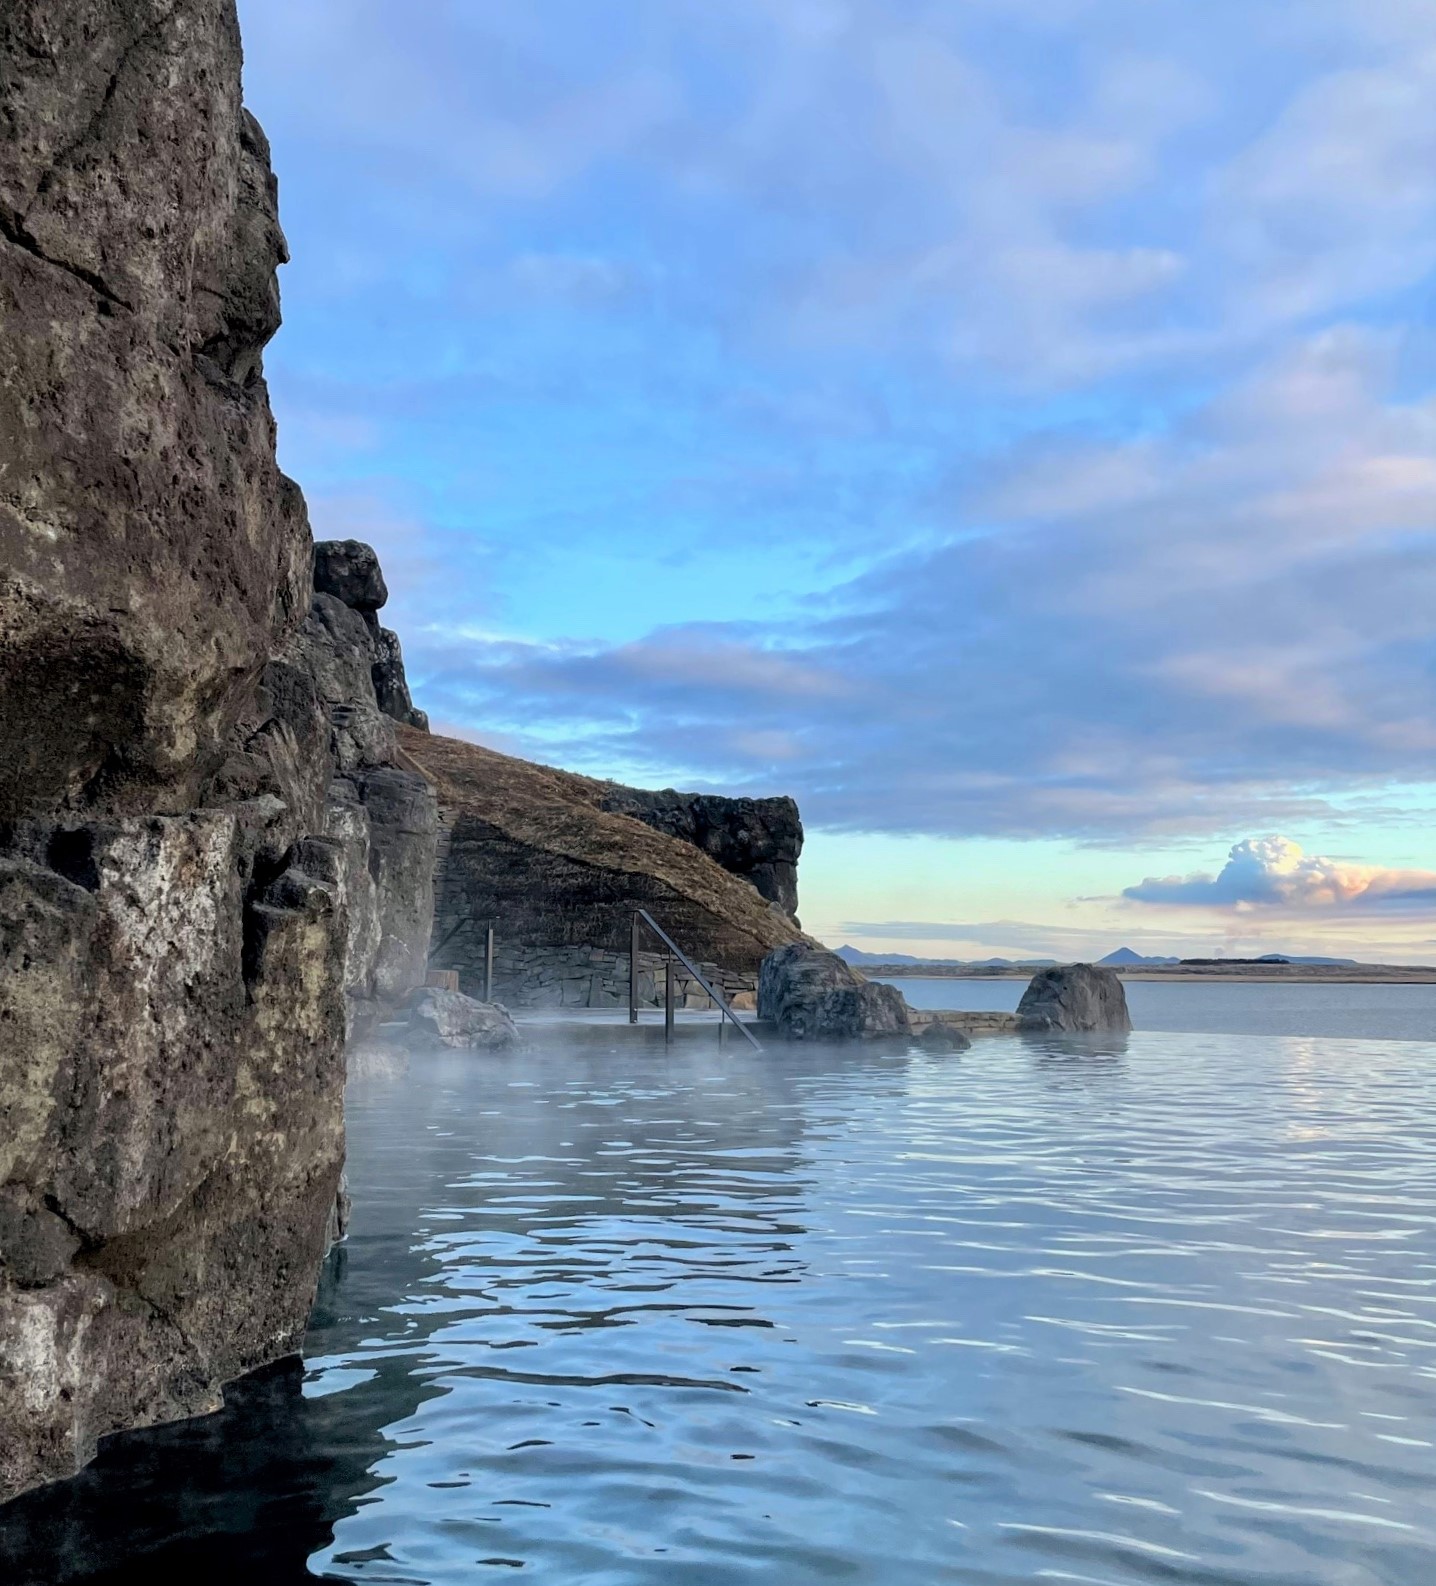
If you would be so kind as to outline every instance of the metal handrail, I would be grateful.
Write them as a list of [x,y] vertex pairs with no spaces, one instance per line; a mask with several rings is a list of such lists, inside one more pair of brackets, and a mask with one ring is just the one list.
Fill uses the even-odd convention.
[[631,985],[630,1020],[636,1021],[636,1003],[638,924],[640,920],[660,939],[710,997],[720,1011],[720,1031],[724,1019],[730,1020],[755,1050],[761,1052],[763,1048],[751,1031],[739,1018],[723,997],[646,909],[635,910],[631,949],[630,981]]

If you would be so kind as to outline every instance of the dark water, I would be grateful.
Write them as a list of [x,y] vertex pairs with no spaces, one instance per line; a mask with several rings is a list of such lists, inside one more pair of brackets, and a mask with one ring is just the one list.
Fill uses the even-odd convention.
[[231,1581],[469,1582],[512,1575],[552,1584],[1073,1583],[1077,1586],[1425,1586],[1436,1570],[1436,1044],[1156,1034],[1102,1050],[992,1040],[957,1059],[903,1053],[786,1051],[760,1058],[690,1039],[676,1049],[549,1051],[506,1062],[444,1057],[350,1089],[353,1234],[327,1269],[304,1368],[280,1368],[235,1388],[227,1412],[205,1423],[119,1438],[80,1480],[23,1501],[0,1519],[0,1581]]
[[[1349,984],[1229,982],[1214,980],[1126,981],[1125,989],[1134,1024],[1141,1030],[1207,1034],[1336,1037],[1356,1039],[1436,1041],[1436,983]],[[972,1011],[1014,1011],[1027,983],[1027,979],[906,977],[888,982],[900,988],[912,1006],[920,1008],[954,1008]]]

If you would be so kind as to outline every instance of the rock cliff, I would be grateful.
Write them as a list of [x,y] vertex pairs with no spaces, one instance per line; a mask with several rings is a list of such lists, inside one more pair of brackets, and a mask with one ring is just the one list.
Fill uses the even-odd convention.
[[798,909],[797,867],[803,845],[803,831],[796,802],[787,796],[758,799],[682,793],[671,790],[652,792],[603,782],[594,788],[594,803],[607,812],[629,816],[700,849],[721,867],[748,880],[762,895],[795,917]]
[[264,134],[240,104],[240,47],[233,0],[9,0],[0,15],[0,1496],[77,1469],[106,1432],[215,1408],[223,1382],[298,1345],[331,1226],[343,1159],[343,1043],[346,1024],[421,979],[428,934],[436,819],[432,788],[396,744],[397,651],[374,612],[312,589],[313,551],[301,493],[278,471],[261,352],[280,322],[275,268],[286,256]]
[[632,912],[647,907],[693,958],[753,976],[770,949],[802,938],[795,920],[751,883],[721,866],[703,848],[604,805],[621,793],[640,801],[653,796],[507,756],[480,746],[400,728],[400,746],[438,786],[441,827],[436,883],[434,964],[466,969],[457,934],[470,926],[493,925],[502,944],[533,949],[598,948],[627,953]]

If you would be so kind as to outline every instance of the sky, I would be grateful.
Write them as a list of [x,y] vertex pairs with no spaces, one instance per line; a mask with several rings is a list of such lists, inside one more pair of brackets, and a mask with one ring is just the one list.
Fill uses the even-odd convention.
[[316,536],[365,538],[381,552],[415,697],[440,730],[577,770],[648,785],[796,796],[809,834],[800,875],[804,926],[830,943],[946,957],[1096,956],[1123,943],[1148,952],[1306,952],[1436,962],[1436,8],[1425,0],[541,0],[241,0],[247,101],[270,133],[292,261],[281,274],[285,324],[266,356],[284,467],[304,485]]

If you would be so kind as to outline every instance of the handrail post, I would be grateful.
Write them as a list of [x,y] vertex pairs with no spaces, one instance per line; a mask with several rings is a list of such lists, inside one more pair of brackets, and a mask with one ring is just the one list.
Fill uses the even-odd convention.
[[492,1002],[493,997],[495,933],[494,927],[489,925],[486,932],[485,957],[485,987],[484,1002]]
[[741,1022],[723,997],[647,910],[640,908],[634,912],[634,933],[636,938],[640,921],[662,942],[669,955],[668,971],[671,978],[674,961],[681,962],[690,975],[719,1007],[724,1019],[731,1021],[737,1030],[755,1051],[762,1051],[761,1045],[748,1027]]
[[637,1024],[639,1017],[639,971],[640,917],[634,912],[631,924],[629,994],[629,1024]]
[[671,1044],[674,1038],[675,1022],[675,962],[671,954],[665,961],[665,1044]]

